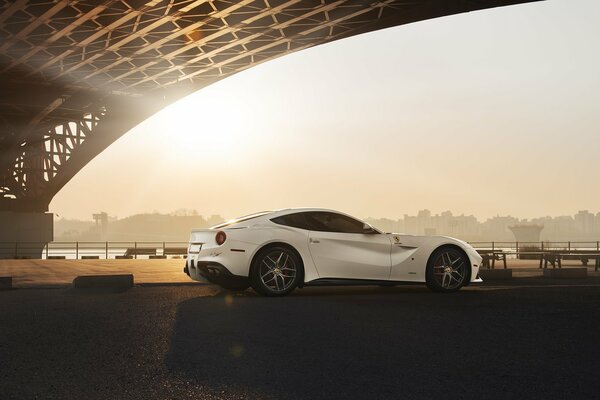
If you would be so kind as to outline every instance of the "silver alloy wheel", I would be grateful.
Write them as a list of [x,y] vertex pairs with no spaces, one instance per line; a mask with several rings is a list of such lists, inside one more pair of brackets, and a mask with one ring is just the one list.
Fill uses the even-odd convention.
[[260,262],[259,271],[260,278],[265,287],[269,288],[274,293],[284,292],[292,286],[295,280],[297,272],[297,267],[295,261],[286,251],[275,250],[265,255]]
[[459,253],[455,251],[443,251],[435,260],[433,266],[433,274],[436,281],[440,286],[442,288],[446,290],[452,290],[461,286],[464,281],[466,272],[466,267],[464,257]]

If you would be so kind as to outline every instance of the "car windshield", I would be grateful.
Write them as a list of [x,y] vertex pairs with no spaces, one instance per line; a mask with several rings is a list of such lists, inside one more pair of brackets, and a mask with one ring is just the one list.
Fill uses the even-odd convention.
[[218,229],[226,227],[230,225],[245,221],[259,217],[273,212],[271,211],[264,211],[260,212],[232,219],[221,224],[213,226],[209,229]]

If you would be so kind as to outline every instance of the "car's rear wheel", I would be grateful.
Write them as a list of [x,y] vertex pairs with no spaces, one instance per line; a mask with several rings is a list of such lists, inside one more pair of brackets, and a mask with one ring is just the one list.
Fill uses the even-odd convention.
[[433,291],[440,292],[453,292],[458,290],[468,282],[469,276],[469,260],[461,251],[453,247],[441,247],[433,252],[428,263],[426,273],[426,283],[428,288]]
[[262,249],[255,258],[250,273],[250,282],[252,287],[259,293],[266,296],[282,296],[288,294],[297,287],[302,275],[302,266],[300,258],[292,249],[281,246],[275,246]]

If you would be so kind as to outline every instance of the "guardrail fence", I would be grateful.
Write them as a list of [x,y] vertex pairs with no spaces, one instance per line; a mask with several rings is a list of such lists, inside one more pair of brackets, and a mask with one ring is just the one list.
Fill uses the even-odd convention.
[[[117,259],[124,258],[141,259],[164,258],[181,258],[186,256],[188,242],[114,242],[52,242],[48,244],[40,242],[0,242],[0,258],[21,259],[25,258],[36,259]],[[600,241],[551,241],[531,242],[481,241],[477,242],[469,242],[476,250],[485,250],[502,251],[522,257],[528,253],[537,254],[546,251],[595,251],[600,252]]]
[[468,242],[476,249],[489,250],[520,251],[523,249],[535,249],[535,251],[552,251],[557,250],[564,251],[587,250],[591,250],[600,251],[600,241],[560,241],[520,242],[508,242],[489,241],[485,242]]
[[53,242],[49,243],[31,242],[0,242],[0,258],[27,259],[117,259],[123,258],[140,259],[165,258],[181,258],[186,256],[188,243],[184,242],[141,242],[134,241],[130,242]]
[[520,242],[497,242],[494,241],[490,242],[469,242],[476,250],[493,251],[501,251],[505,253],[505,257],[523,259],[539,259],[546,252],[566,252],[568,253],[580,251],[587,252],[596,252],[600,253],[600,241],[560,241]]

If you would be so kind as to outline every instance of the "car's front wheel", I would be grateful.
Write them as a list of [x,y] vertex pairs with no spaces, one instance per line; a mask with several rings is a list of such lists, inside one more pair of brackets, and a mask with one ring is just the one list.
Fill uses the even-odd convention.
[[426,273],[426,281],[427,287],[433,291],[440,292],[453,292],[458,290],[468,282],[469,276],[469,259],[460,251],[453,247],[441,247],[433,252],[428,263]]
[[282,296],[287,294],[294,290],[298,285],[302,276],[302,266],[300,258],[292,249],[281,246],[274,246],[263,249],[259,252],[255,258],[250,273],[250,282],[252,287],[259,293],[266,296]]

